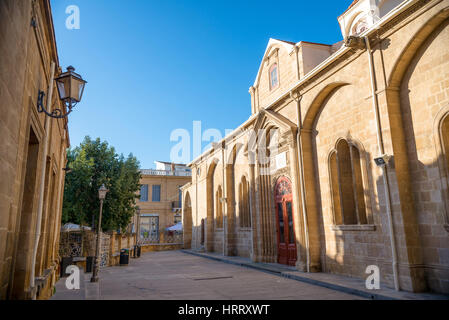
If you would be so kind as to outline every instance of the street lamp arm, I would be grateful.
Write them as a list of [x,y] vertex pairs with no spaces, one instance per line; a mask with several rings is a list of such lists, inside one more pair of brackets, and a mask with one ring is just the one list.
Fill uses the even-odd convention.
[[71,101],[69,104],[68,110],[65,114],[62,109],[56,109],[51,112],[52,113],[48,112],[45,106],[43,101],[45,96],[44,92],[40,90],[38,94],[37,107],[39,113],[44,113],[50,117],[52,118],[61,119],[65,118],[73,111],[73,107],[75,107],[76,103],[76,101],[73,105]]

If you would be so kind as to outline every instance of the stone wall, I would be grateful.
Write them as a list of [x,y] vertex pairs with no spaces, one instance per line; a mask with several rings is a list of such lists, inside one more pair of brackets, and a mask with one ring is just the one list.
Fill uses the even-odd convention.
[[[77,231],[73,232],[61,232],[60,243],[60,257],[93,257],[96,253],[96,242],[97,236],[96,232],[90,231]],[[135,234],[119,234],[115,232],[109,233],[101,233],[100,252],[101,260],[100,265],[101,267],[114,266],[119,264],[119,258],[121,249],[127,249],[132,250],[135,244]]]
[[[29,299],[35,297],[38,290],[35,279],[39,279],[41,287],[39,293],[41,297],[48,297],[58,276],[58,241],[62,208],[62,203],[66,158],[66,150],[69,146],[67,123],[66,119],[51,119],[46,127],[46,115],[37,112],[37,99],[39,90],[44,91],[47,98],[52,61],[56,63],[55,72],[56,77],[61,71],[58,61],[50,4],[49,0],[24,1],[10,0],[1,0],[0,6],[0,133],[2,137],[0,144],[0,299]],[[53,82],[53,101],[47,107],[60,108],[57,89]],[[42,200],[41,230],[37,230],[38,222],[38,203]],[[43,157],[45,137],[49,137],[47,157]],[[44,199],[39,199],[40,187],[44,187]],[[36,241],[38,248],[35,252]]]

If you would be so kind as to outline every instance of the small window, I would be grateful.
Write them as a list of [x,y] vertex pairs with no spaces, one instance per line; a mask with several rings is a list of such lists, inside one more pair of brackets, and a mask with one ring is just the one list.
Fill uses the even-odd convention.
[[278,67],[278,66],[276,63],[272,65],[270,69],[270,89],[274,89],[278,87],[279,85]]
[[140,201],[143,202],[147,202],[148,200],[148,185],[143,185],[141,186],[140,195]]
[[161,200],[161,186],[159,185],[153,185],[152,188],[152,202],[160,202]]

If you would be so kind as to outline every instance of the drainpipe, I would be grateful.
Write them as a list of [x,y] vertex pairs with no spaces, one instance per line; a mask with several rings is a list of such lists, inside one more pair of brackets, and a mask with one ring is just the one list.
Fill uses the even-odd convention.
[[[198,220],[198,176],[199,176],[198,169],[199,169],[197,165],[195,172],[196,177],[195,180],[196,180],[195,187],[195,207],[196,221],[196,225],[197,229],[196,232],[196,249],[199,249],[201,246],[201,242],[202,230],[200,226],[200,234],[198,238],[198,225],[199,227]],[[193,239],[193,233],[192,235],[192,241]],[[199,242],[198,240],[199,238]]]
[[302,143],[300,137],[303,127],[302,127],[301,104],[302,96],[300,95],[295,98],[292,91],[290,94],[291,98],[296,101],[297,105],[297,125],[298,129],[297,134],[297,144],[298,162],[300,182],[300,195],[303,219],[305,240],[306,252],[306,269],[309,274],[310,271],[310,254],[309,235],[307,214],[306,207],[305,182],[304,184],[304,169],[302,153]]
[[226,167],[225,156],[226,158],[225,151],[225,142],[223,142],[222,147],[222,164],[223,184],[222,182],[223,187],[222,190],[223,194],[223,198],[221,199],[222,203],[222,218],[223,220],[226,215],[226,224],[222,221],[223,227],[223,255],[226,256],[226,244],[229,250],[228,236],[227,234],[228,232],[228,222],[229,220],[227,214],[227,195],[226,188],[227,190],[226,184],[225,165]]
[[62,208],[62,202],[64,189],[64,185],[63,180],[65,177],[63,169],[65,159],[64,154],[67,151],[64,147],[64,142],[66,139],[67,132],[64,130],[63,134],[63,138],[60,142],[63,144],[62,149],[60,155],[60,162],[59,169],[61,172],[60,176],[58,180],[58,184],[59,188],[56,209],[57,210],[55,216],[56,220],[54,224],[54,230],[53,228],[54,235],[53,242],[52,247],[53,245],[52,260],[53,264],[56,260],[56,256],[55,252],[56,244],[59,238],[58,234],[60,231],[60,225],[59,221],[61,220]]
[[[400,291],[398,267],[398,263],[396,243],[394,235],[394,227],[392,215],[391,204],[390,188],[387,173],[388,175],[386,164],[381,167],[384,187],[385,191],[386,205],[389,227],[389,232],[392,254],[392,263],[394,282],[395,290]],[[382,134],[381,122],[380,121],[379,106],[377,92],[377,87],[375,79],[375,70],[373,58],[373,53],[368,36],[364,37],[368,54],[370,72],[370,76],[372,92],[372,100],[376,119],[376,123],[378,146],[380,155],[384,155],[385,151]]]
[[[50,137],[50,132],[51,118],[45,115],[45,124],[44,141],[42,159],[42,166],[39,184],[39,198],[37,214],[37,220],[35,232],[35,239],[32,260],[31,272],[30,281],[30,289],[35,289],[35,273],[36,259],[39,241],[41,233],[42,215],[43,209],[45,182],[45,176],[47,159],[48,149],[48,144]],[[51,114],[52,106],[53,84],[54,80],[55,68],[55,63],[53,60],[51,63],[51,72],[49,84],[48,88],[47,101],[47,109]],[[34,292],[32,299],[35,300],[36,298],[36,292]]]

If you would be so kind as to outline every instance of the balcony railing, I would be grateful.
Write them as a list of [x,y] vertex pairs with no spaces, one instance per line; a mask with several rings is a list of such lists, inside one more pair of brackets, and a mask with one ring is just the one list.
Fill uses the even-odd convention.
[[182,207],[182,202],[180,201],[173,201],[172,204],[172,209],[181,209]]
[[142,175],[162,176],[187,176],[185,177],[191,176],[191,172],[181,171],[177,171],[161,170],[149,169],[140,170]]

